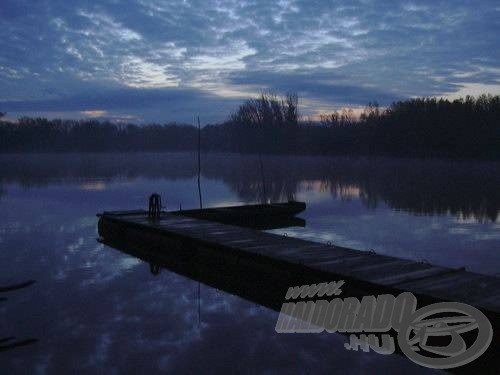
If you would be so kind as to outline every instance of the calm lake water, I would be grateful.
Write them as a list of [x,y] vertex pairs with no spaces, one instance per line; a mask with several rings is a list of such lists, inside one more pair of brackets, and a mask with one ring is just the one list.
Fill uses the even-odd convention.
[[[335,334],[277,334],[274,329],[278,313],[238,297],[202,284],[198,301],[198,282],[165,270],[156,276],[150,273],[149,265],[131,256],[97,242],[97,213],[106,210],[145,208],[147,197],[153,192],[160,192],[168,209],[197,207],[196,158],[193,154],[124,154],[84,155],[0,155],[0,287],[32,279],[37,282],[27,288],[0,294],[5,300],[0,302],[0,339],[15,336],[18,340],[35,339],[39,341],[30,345],[0,352],[0,373],[49,373],[73,370],[105,373],[156,370],[173,372],[270,371],[344,373],[357,372],[376,373],[384,371],[421,373],[423,369],[401,356],[347,351],[343,348],[347,336]],[[293,198],[307,202],[307,209],[299,216],[307,220],[304,228],[287,228],[273,231],[316,241],[332,243],[450,267],[462,267],[483,274],[497,274],[500,263],[500,164],[492,162],[467,162],[305,157],[264,157],[264,180],[256,157],[235,155],[203,155],[202,193],[205,207]]]

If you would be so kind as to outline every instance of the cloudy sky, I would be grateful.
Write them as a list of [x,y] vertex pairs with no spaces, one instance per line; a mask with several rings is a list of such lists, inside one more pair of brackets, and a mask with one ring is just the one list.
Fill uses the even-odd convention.
[[96,1],[74,0],[0,0],[0,110],[15,118],[21,115],[70,118],[95,117],[142,122],[192,121],[194,115],[199,114],[206,123],[223,120],[241,101],[264,90],[279,92],[298,91],[300,98],[302,115],[312,115],[344,106],[359,107],[375,99],[384,106],[394,100],[416,96],[456,96],[486,92],[500,95],[500,2],[496,1],[436,1],[386,1],[364,0],[328,1],[258,0],[212,1],[108,0]]

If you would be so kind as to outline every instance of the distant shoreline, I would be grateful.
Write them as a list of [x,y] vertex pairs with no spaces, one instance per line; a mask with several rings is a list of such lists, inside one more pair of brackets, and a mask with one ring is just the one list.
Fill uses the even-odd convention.
[[[359,118],[346,111],[321,114],[321,122],[301,122],[298,113],[298,97],[292,93],[282,98],[271,94],[262,94],[260,98],[248,100],[224,123],[204,126],[201,130],[202,150],[206,152],[233,152],[245,154],[300,155],[384,156],[388,157],[489,160],[500,160],[500,96],[484,95],[448,101],[444,99],[422,98],[396,102],[384,109],[379,108],[377,103],[369,103]],[[192,125],[168,124],[152,124],[140,126],[133,124],[118,124],[93,120],[49,120],[41,118],[22,118],[16,123],[0,121],[0,153],[51,152],[169,152],[197,150],[198,140],[198,129]]]
[[[211,150],[207,151],[202,150],[201,155],[206,157],[219,156],[238,156],[251,158],[261,156],[269,157],[298,158],[322,158],[377,161],[388,160],[426,162],[424,161],[434,162],[493,163],[495,164],[500,163],[500,159],[487,158],[455,157],[395,155],[365,154],[326,154],[304,153],[300,154],[286,153],[259,153]],[[113,150],[109,151],[105,150],[89,151],[38,151],[4,152],[0,151],[0,158],[12,156],[56,156],[89,156],[108,155],[117,156],[121,155],[125,156],[130,155],[159,155],[164,156],[168,154],[176,155],[191,154],[196,158],[197,152],[196,148],[186,150],[137,150],[127,151]]]

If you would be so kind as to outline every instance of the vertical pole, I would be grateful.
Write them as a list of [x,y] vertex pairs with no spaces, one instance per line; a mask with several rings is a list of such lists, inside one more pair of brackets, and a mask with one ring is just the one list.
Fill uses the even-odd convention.
[[201,324],[201,285],[199,281],[198,283],[198,326],[202,325]]
[[261,176],[262,181],[263,195],[263,204],[267,204],[267,196],[265,183],[264,170],[263,164],[262,157],[261,153],[259,151],[259,160]]
[[[198,181],[199,205],[201,210],[203,208],[202,203],[201,185],[200,181],[201,175],[201,155],[200,157],[201,149],[201,128],[199,116],[197,117],[198,127]],[[200,327],[201,323],[201,285],[199,281],[198,283],[198,327]]]
[[200,181],[201,171],[201,158],[200,154],[201,150],[201,129],[199,116],[197,117],[198,125],[198,183],[199,203],[200,209],[203,209],[202,202],[201,185]]

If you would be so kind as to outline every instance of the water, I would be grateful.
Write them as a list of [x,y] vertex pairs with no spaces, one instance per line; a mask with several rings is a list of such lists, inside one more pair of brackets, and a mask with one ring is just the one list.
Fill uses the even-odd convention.
[[[96,241],[96,213],[107,210],[145,207],[146,197],[153,192],[160,192],[169,209],[197,207],[196,158],[191,154],[97,154],[91,155],[0,155],[0,286],[30,280],[37,282],[26,288],[0,295],[9,299],[0,302],[0,338],[37,339],[36,343],[0,353],[0,369],[2,373],[52,372],[70,369],[86,372],[120,372],[156,370],[187,372],[253,371],[392,372],[419,373],[423,370],[401,356],[346,351],[343,346],[346,336],[336,334],[277,334],[274,330],[278,313],[233,295],[202,285],[198,301],[198,283],[166,270],[155,276],[150,273],[148,264]],[[292,198],[305,201],[309,207],[301,216],[307,223],[305,228],[288,228],[273,231],[321,242],[330,241],[337,244],[452,267],[466,266],[469,271],[495,275],[500,265],[500,188],[499,163],[303,157],[264,157],[264,180],[267,197],[263,197],[262,180],[257,157],[233,155],[204,155],[202,189],[205,206],[255,202],[268,198],[274,201]]]

